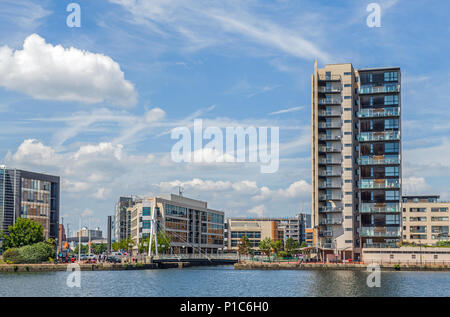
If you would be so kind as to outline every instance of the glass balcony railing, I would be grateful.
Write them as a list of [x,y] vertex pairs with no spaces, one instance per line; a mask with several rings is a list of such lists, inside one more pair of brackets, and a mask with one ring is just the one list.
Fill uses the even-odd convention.
[[319,74],[318,79],[321,81],[339,81],[341,80],[341,76],[339,75],[325,75],[327,74],[323,75]]
[[330,176],[331,177],[338,177],[342,175],[342,172],[340,171],[319,171],[319,176],[326,177]]
[[400,157],[398,156],[388,156],[370,157],[364,156],[359,159],[359,164],[362,165],[385,165],[396,164],[400,164]]
[[325,87],[321,86],[323,87],[318,87],[318,91],[321,93],[338,93],[342,91],[342,88],[338,86],[333,87]]
[[319,128],[325,129],[328,128],[341,128],[341,126],[342,126],[340,122],[320,122],[319,124]]
[[396,243],[373,243],[367,244],[369,243],[364,243],[363,246],[363,248],[399,248],[400,246]]
[[401,212],[401,209],[399,204],[391,203],[380,204],[370,203],[361,203],[360,208],[360,213],[396,213]]
[[341,111],[336,109],[337,110],[320,110],[318,113],[319,116],[327,117],[332,116],[341,116],[342,114],[342,112]]
[[343,219],[321,219],[319,222],[320,225],[339,225],[343,223]]
[[319,231],[319,236],[322,237],[332,237],[333,235],[333,234],[332,230],[328,230],[324,231]]
[[342,98],[323,98],[319,99],[319,104],[323,105],[328,104],[341,104],[342,102]]
[[342,137],[339,135],[329,135],[321,134],[323,135],[319,135],[319,140],[324,141],[337,141],[341,140]]
[[336,213],[344,211],[342,207],[319,207],[319,212],[324,213]]
[[362,189],[393,189],[400,188],[400,181],[397,179],[387,179],[383,181],[379,181],[371,179],[369,180],[361,180],[359,183],[359,188]]
[[360,142],[371,141],[381,141],[396,140],[400,140],[400,132],[398,131],[385,131],[383,132],[362,132],[359,136],[359,140]]
[[319,195],[319,200],[322,201],[327,201],[338,200],[342,200],[342,196],[340,195],[336,195],[337,194],[333,195]]
[[399,116],[400,112],[399,108],[382,108],[380,109],[361,109],[357,114],[358,117],[361,118],[383,117]]
[[380,93],[399,92],[400,90],[400,85],[396,84],[395,85],[389,84],[387,85],[381,86],[375,87],[377,86],[369,86],[361,87],[360,91],[359,89],[359,94],[365,94]]
[[373,227],[362,227],[360,230],[360,236],[363,237],[400,237],[401,235],[400,227],[391,229],[387,228]]
[[341,188],[342,186],[342,184],[341,183],[333,182],[335,183],[331,182],[322,182],[324,183],[319,183],[319,189],[337,188]]
[[329,153],[338,153],[342,151],[343,150],[339,147],[333,147],[319,146],[318,150],[320,151],[318,152]]

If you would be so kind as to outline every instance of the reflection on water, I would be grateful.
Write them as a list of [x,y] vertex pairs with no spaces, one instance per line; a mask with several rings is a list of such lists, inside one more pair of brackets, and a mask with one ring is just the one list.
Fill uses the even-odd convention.
[[69,273],[63,272],[39,273],[14,273],[0,274],[0,296],[146,296],[238,296],[273,296],[277,297],[296,296],[450,296],[450,272],[381,272],[381,288],[370,288],[365,284],[369,272],[353,271],[332,271],[328,270],[298,271],[235,271],[231,266],[221,267],[195,268],[137,271],[115,271],[81,272],[81,289],[67,287],[66,280]]

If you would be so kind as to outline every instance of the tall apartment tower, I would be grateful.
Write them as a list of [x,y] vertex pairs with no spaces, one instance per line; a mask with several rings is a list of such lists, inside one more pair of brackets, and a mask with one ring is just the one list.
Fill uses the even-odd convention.
[[351,63],[327,65],[319,70],[316,61],[312,82],[311,108],[312,122],[312,197],[313,225],[317,232],[316,243],[323,257],[337,253],[341,259],[358,259],[361,254],[361,248],[396,246],[401,236],[400,204],[401,200],[401,165],[400,110],[401,106],[400,89],[400,68],[394,67],[355,70]]

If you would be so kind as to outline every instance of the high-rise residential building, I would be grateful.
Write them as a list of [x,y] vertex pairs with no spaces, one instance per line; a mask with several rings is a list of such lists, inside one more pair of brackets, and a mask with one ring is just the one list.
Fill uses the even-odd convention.
[[322,256],[338,253],[342,259],[360,259],[362,248],[396,246],[401,238],[401,139],[400,135],[401,127],[400,117],[401,101],[401,76],[399,67],[387,67],[355,70],[350,63],[326,65],[319,69],[316,61],[312,82],[311,106],[312,126],[312,196],[313,224],[318,234],[316,246],[321,249]]
[[6,235],[8,232],[8,226],[12,226],[19,217],[30,219],[39,223],[43,226],[45,239],[51,238],[58,240],[59,218],[60,186],[60,178],[55,176],[15,169],[8,169],[4,166],[0,166],[0,227]]
[[449,241],[450,213],[450,202],[439,201],[439,195],[417,195],[415,196],[403,196],[402,210],[403,242],[408,243],[430,245],[435,245],[441,241]]

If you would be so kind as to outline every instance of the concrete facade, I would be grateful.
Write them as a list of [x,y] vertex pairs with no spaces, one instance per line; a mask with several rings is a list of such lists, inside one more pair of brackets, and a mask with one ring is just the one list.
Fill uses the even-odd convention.
[[428,245],[434,245],[440,241],[449,241],[450,213],[450,202],[440,202],[438,195],[423,195],[421,196],[403,196],[402,210],[403,242],[410,243]]

